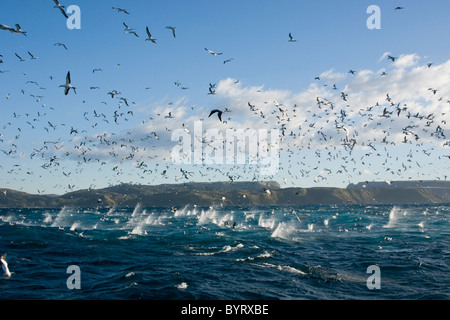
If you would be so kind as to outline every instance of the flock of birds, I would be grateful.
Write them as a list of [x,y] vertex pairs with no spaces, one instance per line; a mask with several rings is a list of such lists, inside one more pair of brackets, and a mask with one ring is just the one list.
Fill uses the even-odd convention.
[[[382,164],[393,176],[402,174],[413,166],[413,153],[412,148],[406,159],[392,159],[386,147],[400,142],[423,147],[423,154],[430,156],[433,150],[421,142],[420,130],[435,138],[443,140],[443,146],[450,146],[450,142],[445,135],[446,115],[444,108],[441,114],[427,114],[411,113],[406,104],[396,100],[387,93],[385,101],[353,111],[353,118],[349,114],[349,93],[340,91],[340,101],[333,101],[328,98],[315,96],[316,107],[314,112],[309,109],[305,115],[297,105],[290,106],[276,101],[265,101],[262,106],[249,101],[242,112],[280,130],[281,134],[280,152],[287,154],[287,162],[281,164],[280,170],[286,171],[293,185],[312,175],[315,182],[319,182],[331,175],[343,174],[350,178],[361,174],[361,169],[356,166],[357,162],[364,167],[370,167],[370,158],[387,157]],[[44,120],[44,130],[50,132],[62,128],[67,131],[69,142],[62,139],[43,141],[41,146],[33,146],[33,151],[28,154],[20,151],[17,144],[22,129],[17,126],[18,135],[6,139],[0,131],[0,149],[5,156],[21,158],[28,156],[31,160],[39,156],[43,162],[41,168],[56,173],[61,173],[68,180],[64,182],[58,181],[54,188],[65,186],[66,191],[73,191],[76,186],[71,179],[75,175],[62,165],[63,158],[77,159],[76,175],[82,173],[84,164],[95,163],[99,165],[99,171],[111,164],[109,169],[118,180],[111,180],[110,185],[116,184],[124,173],[123,169],[128,162],[139,171],[139,176],[147,182],[151,178],[160,177],[169,178],[169,173],[172,169],[176,181],[188,181],[194,177],[195,173],[167,161],[163,164],[150,164],[153,159],[158,159],[156,145],[160,140],[160,136],[164,134],[156,130],[147,132],[140,136],[140,141],[127,137],[132,135],[129,130],[125,134],[88,132],[86,129],[80,130],[75,125],[57,124]],[[118,99],[118,108],[109,116],[104,112],[93,110],[84,112],[83,117],[90,123],[90,127],[95,131],[99,122],[120,124],[120,120],[128,121],[134,114],[131,101],[116,90],[112,90],[107,93],[112,99]],[[231,181],[246,179],[250,176],[254,181],[259,179],[257,166],[222,168],[215,166],[194,167],[202,177],[222,175]],[[233,110],[214,107],[205,115],[209,117],[217,117],[217,122],[232,129]],[[366,130],[382,131],[384,135],[381,141],[358,141],[360,133],[355,130],[356,116]],[[390,137],[393,125],[400,117],[408,123],[401,129],[403,141],[392,141]],[[26,124],[34,130],[38,127],[37,123],[46,117],[47,112],[40,111],[34,116],[28,112],[21,117],[27,117]],[[72,82],[70,71],[68,71],[63,84],[58,86],[63,89],[64,95],[77,94],[77,88]],[[171,112],[142,120],[142,124],[152,120],[155,124],[177,118]],[[17,23],[14,28],[0,23],[0,30],[27,36],[26,32]],[[5,170],[1,165],[0,170],[10,174],[18,174],[24,170],[29,175],[33,175],[32,170],[23,169],[19,163],[9,170]],[[356,145],[370,147],[359,160],[354,156],[353,151]],[[302,150],[314,151],[316,165],[312,168],[307,155],[300,156]],[[343,161],[336,171],[322,165],[324,161],[332,162]],[[124,32],[139,38],[138,32],[124,22]],[[106,150],[112,161],[96,156],[94,150]],[[146,40],[154,44],[158,43],[146,26]],[[67,18],[64,7],[57,0],[53,0],[56,8]],[[216,95],[216,84],[210,83],[207,95]],[[131,15],[126,9],[112,7],[118,14]],[[166,27],[176,40],[176,27],[170,25]],[[214,56],[222,56],[223,52],[216,52],[205,47],[206,52]],[[43,95],[30,94],[39,104],[44,99]],[[287,42],[292,43],[297,42],[292,33],[288,33]],[[14,125],[12,119],[1,128],[5,130]],[[439,89],[429,87],[430,94],[436,96]],[[389,164],[402,162],[398,169],[391,168]],[[53,45],[69,50],[65,44],[57,42]],[[332,87],[333,92],[339,91],[336,84],[323,84]],[[177,81],[173,83],[182,89],[190,89]],[[38,60],[37,56],[28,51],[31,60]],[[450,101],[438,96],[440,102],[450,104]],[[397,58],[389,54],[387,59],[395,62]],[[28,60],[15,53],[20,62]],[[212,143],[203,137],[202,143],[206,145]],[[101,72],[102,68],[94,68],[91,73]],[[22,116],[14,111],[13,120]],[[348,73],[355,76],[357,71],[351,69]],[[182,122],[182,127],[189,133],[188,127]],[[223,61],[224,64],[235,60],[231,58]],[[94,178],[90,188],[96,188]],[[39,87],[38,82],[26,81]],[[322,148],[314,148],[318,141]],[[26,184],[26,176],[20,179]],[[37,189],[38,193],[44,193],[43,189]],[[313,80],[321,81],[320,75]],[[433,63],[429,63],[426,67],[431,68]],[[100,88],[92,86],[91,91]],[[380,76],[388,76],[385,71]],[[271,191],[264,190],[269,196]],[[394,10],[403,10],[402,6]],[[6,63],[0,58],[0,64]],[[5,99],[11,99],[8,93]],[[92,116],[97,122],[91,122]],[[172,131],[166,126],[165,131]],[[20,90],[25,95],[25,89]],[[64,128],[70,126],[70,130]]]

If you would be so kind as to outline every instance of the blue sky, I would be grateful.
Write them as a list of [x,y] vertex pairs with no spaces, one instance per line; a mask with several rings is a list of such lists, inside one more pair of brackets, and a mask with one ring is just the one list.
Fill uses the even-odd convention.
[[[214,167],[186,165],[179,166],[170,161],[171,133],[184,123],[191,129],[195,120],[203,120],[205,128],[233,129],[240,128],[285,128],[296,136],[281,142],[280,169],[277,175],[258,179],[276,180],[284,186],[344,186],[349,183],[369,180],[443,179],[449,168],[447,139],[433,135],[438,125],[445,131],[449,112],[449,53],[448,33],[450,29],[448,1],[217,1],[60,1],[63,6],[78,5],[81,11],[81,30],[71,30],[66,27],[66,20],[51,0],[41,1],[8,1],[1,4],[0,23],[12,27],[18,22],[28,36],[0,30],[0,60],[0,106],[3,115],[0,121],[2,187],[32,192],[61,193],[91,186],[97,188],[124,182],[151,184],[192,181],[249,180],[255,177],[255,168],[239,165]],[[413,121],[410,117],[384,118],[358,111],[383,102],[388,92],[396,103],[407,104],[410,111],[426,115],[433,113],[433,123],[427,126],[426,119]],[[342,134],[335,126],[341,110],[346,110],[345,125],[351,129],[350,137],[357,141],[356,147],[350,150],[343,145]],[[369,30],[366,26],[369,5],[379,5],[381,12],[381,30]],[[212,121],[207,115],[213,108],[230,109],[224,116],[231,119],[225,124]],[[69,70],[78,93],[65,96],[60,86]],[[283,104],[291,116],[290,120],[268,115],[274,109],[273,100]],[[249,112],[247,102],[251,102],[267,115],[266,122]],[[316,96],[334,102],[335,109],[316,108]],[[420,135],[420,141],[414,141],[409,133],[405,144],[403,127],[417,125],[412,131]],[[157,40],[156,45],[146,40],[146,25]],[[210,82],[216,84],[216,95],[207,95]],[[124,21],[139,37],[124,32]],[[341,90],[349,93],[347,103],[340,98]],[[166,27],[170,25],[176,26],[176,39]],[[112,7],[125,8],[130,14],[114,11]],[[107,93],[113,90],[121,92],[113,99]],[[210,55],[205,48],[224,54],[217,56]],[[179,168],[192,173],[186,180]],[[398,58],[395,63],[387,59],[388,53]],[[287,42],[290,31],[297,42]],[[136,166],[144,161],[148,172]],[[27,51],[40,58],[31,61]],[[437,96],[428,91],[431,87],[438,89]],[[175,119],[167,119],[168,112],[172,112]],[[348,74],[349,69],[357,71],[355,76]],[[386,135],[391,143],[381,143]],[[67,50],[54,43],[65,43]],[[16,53],[27,61],[18,61]],[[132,159],[122,159],[134,152]],[[127,98],[128,107],[120,98]],[[406,9],[394,10],[398,5]],[[330,89],[335,84],[340,90]]]

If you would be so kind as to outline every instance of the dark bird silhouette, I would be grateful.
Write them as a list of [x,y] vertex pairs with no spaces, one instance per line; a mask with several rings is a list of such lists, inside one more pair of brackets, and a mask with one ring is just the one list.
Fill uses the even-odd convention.
[[126,14],[128,14],[130,13],[126,11],[128,10],[122,8],[118,8],[112,7],[113,10],[117,10],[118,12],[122,12]]
[[215,113],[217,113],[219,119],[222,123],[222,115],[223,111],[216,109],[215,109],[211,111],[208,117],[210,117]]
[[397,58],[390,55],[388,55],[388,59],[392,60],[394,63],[396,59]]

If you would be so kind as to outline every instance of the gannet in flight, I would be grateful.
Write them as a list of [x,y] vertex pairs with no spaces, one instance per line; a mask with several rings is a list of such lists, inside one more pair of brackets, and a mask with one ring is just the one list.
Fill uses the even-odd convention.
[[388,59],[392,60],[394,63],[396,59],[397,58],[390,55],[388,55]]
[[123,25],[124,25],[126,29],[125,30],[126,33],[131,33],[135,35],[137,37],[139,37],[135,31],[133,30],[135,29],[129,28],[123,21]]
[[66,19],[68,19],[68,17],[64,9],[64,6],[60,5],[62,4],[59,4],[58,0],[52,0],[54,1],[56,5],[55,4],[54,8],[59,8],[59,9]]
[[21,33],[25,35],[26,37],[26,32],[22,30],[19,24],[15,24],[16,28],[16,29],[10,27],[6,25],[0,24],[0,30],[5,30],[9,31],[13,33]]
[[71,88],[76,94],[76,87],[74,87],[71,85],[70,72],[69,70],[66,76],[66,84],[58,86],[60,87],[64,87],[65,89],[65,95],[69,95],[68,94]]
[[175,28],[177,28],[172,26],[167,26],[166,29],[168,29],[172,30],[173,37],[176,38],[175,32]]
[[54,46],[61,46],[65,48],[67,50],[68,50],[66,46],[64,45],[66,44],[60,43],[55,43]]
[[21,62],[26,61],[26,60],[21,57],[16,53],[15,52],[16,57],[18,57],[19,58]]
[[156,40],[158,39],[154,39],[151,34],[148,28],[148,27],[147,25],[146,30],[148,37],[148,38],[144,40],[149,41],[153,42],[151,43],[156,43]]
[[29,50],[28,53],[31,57],[32,61],[34,59],[38,59],[38,57],[35,57],[32,53],[31,54]]
[[112,7],[112,9],[117,10],[119,12],[125,12],[123,13],[128,14],[130,13],[125,10],[126,9]]
[[289,38],[291,38],[287,41],[292,42],[296,42],[296,41],[293,37],[291,33],[289,33]]
[[217,53],[213,51],[209,50],[206,48],[204,49],[209,52],[211,54],[217,56],[217,55],[221,55],[224,53]]
[[223,122],[222,119],[222,115],[223,111],[216,109],[215,109],[211,111],[208,117],[212,117],[210,116],[213,115],[215,113],[217,113],[218,117],[221,122]]

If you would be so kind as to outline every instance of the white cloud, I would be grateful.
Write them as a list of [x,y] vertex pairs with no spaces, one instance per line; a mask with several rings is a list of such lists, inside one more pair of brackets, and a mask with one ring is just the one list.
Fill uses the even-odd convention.
[[[380,70],[373,71],[368,69],[359,71],[356,75],[348,75],[330,70],[322,73],[320,83],[316,79],[306,90],[299,92],[272,89],[266,90],[261,86],[251,86],[245,87],[241,84],[235,85],[232,78],[220,81],[217,92],[226,103],[245,116],[242,125],[259,127],[266,121],[269,125],[282,126],[296,134],[296,139],[300,139],[316,146],[326,146],[321,138],[325,132],[335,137],[329,137],[333,143],[342,144],[342,132],[336,130],[335,122],[353,129],[351,136],[359,144],[379,144],[385,138],[394,143],[401,143],[406,137],[408,142],[412,137],[405,134],[403,128],[410,126],[417,126],[413,131],[419,137],[421,142],[436,142],[439,147],[442,141],[431,135],[437,127],[446,128],[450,82],[450,61],[431,67],[419,65],[420,57],[415,54],[402,55],[384,71],[388,75],[381,75]],[[249,102],[265,114],[265,120],[256,112],[251,112],[247,104]],[[342,83],[335,89],[322,79],[340,80]],[[274,101],[280,102],[288,117],[283,116],[274,105]],[[438,89],[434,95],[429,88]],[[349,95],[343,99],[342,92]],[[396,115],[400,108],[400,116]],[[384,130],[376,130],[381,126]],[[383,114],[385,108],[387,113]]]

